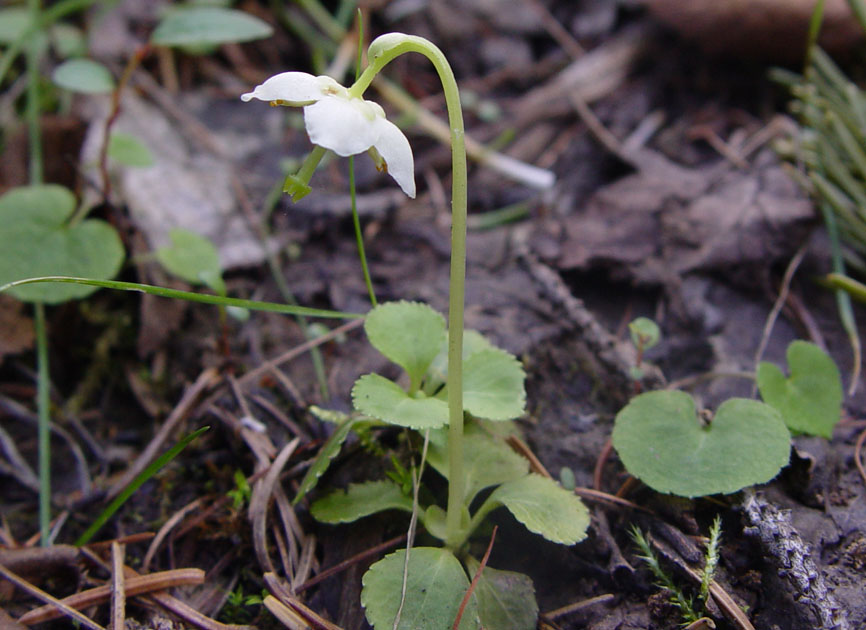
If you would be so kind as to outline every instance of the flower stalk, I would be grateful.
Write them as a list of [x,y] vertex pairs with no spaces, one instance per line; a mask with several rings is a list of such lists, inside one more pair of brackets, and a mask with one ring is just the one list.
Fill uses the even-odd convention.
[[431,61],[442,83],[449,120],[452,154],[452,203],[451,254],[449,287],[448,346],[448,364],[447,381],[449,416],[449,487],[446,522],[446,546],[454,551],[465,541],[463,518],[465,489],[463,485],[463,420],[462,357],[464,318],[466,253],[467,192],[467,167],[464,125],[457,83],[449,63],[440,49],[424,38],[397,33],[382,35],[372,42],[368,50],[368,66],[358,79],[349,89],[350,96],[360,98],[378,73],[393,59],[408,52],[420,53]]

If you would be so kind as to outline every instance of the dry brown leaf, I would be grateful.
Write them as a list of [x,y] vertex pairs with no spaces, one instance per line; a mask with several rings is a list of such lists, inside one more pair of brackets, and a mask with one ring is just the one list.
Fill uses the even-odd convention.
[[[731,53],[742,57],[757,56],[768,60],[798,62],[803,57],[810,18],[815,6],[814,0],[645,0],[644,4],[661,20],[676,29],[685,37],[695,41],[709,51]],[[863,38],[863,32],[851,12],[846,0],[827,0],[820,42],[830,52],[850,53],[857,42]]]

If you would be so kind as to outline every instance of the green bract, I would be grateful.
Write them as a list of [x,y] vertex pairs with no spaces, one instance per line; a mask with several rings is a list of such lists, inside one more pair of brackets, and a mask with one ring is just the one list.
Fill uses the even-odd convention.
[[[116,275],[124,259],[124,250],[116,231],[106,222],[96,219],[89,219],[73,224],[68,223],[75,210],[75,198],[69,190],[59,185],[41,185],[13,189],[0,198],[0,286],[13,281],[42,276],[79,276],[97,279],[109,279]],[[96,287],[74,284],[39,284],[12,288],[9,292],[24,301],[54,304],[84,297],[94,292]]]
[[757,382],[762,398],[779,412],[787,425],[792,431],[830,438],[834,427],[840,418],[843,395],[840,374],[834,361],[816,345],[802,341],[793,341],[787,349],[787,359],[791,375],[788,379],[776,365],[765,362],[760,363],[757,370]]
[[659,391],[642,394],[634,398],[616,417],[612,441],[623,463],[630,473],[657,491],[687,497],[736,492],[744,487],[769,481],[789,462],[790,435],[780,414],[770,406],[757,401],[736,398],[725,401],[719,408],[711,422],[705,424],[697,417],[694,401],[690,395],[679,391]]

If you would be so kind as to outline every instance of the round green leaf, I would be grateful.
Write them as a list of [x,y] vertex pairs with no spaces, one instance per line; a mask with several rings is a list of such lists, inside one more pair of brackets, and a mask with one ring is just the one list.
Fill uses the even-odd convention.
[[152,166],[155,162],[154,158],[149,148],[139,139],[129,134],[118,132],[113,132],[110,137],[107,153],[109,158],[121,164],[131,167],[147,167]]
[[52,45],[59,58],[79,57],[87,55],[87,38],[80,28],[67,23],[56,23],[50,29],[49,34]]
[[193,7],[172,11],[154,30],[151,40],[152,44],[163,46],[206,46],[249,41],[269,37],[272,33],[272,27],[262,20],[242,11],[217,7]]
[[495,348],[475,353],[463,362],[463,403],[464,409],[479,418],[499,421],[517,418],[525,412],[526,395],[524,385],[525,373],[521,364],[514,356],[503,350]]
[[568,545],[574,544],[584,539],[590,522],[589,513],[582,501],[572,492],[567,491],[552,480],[537,474],[529,474],[519,479],[502,484],[491,494],[487,501],[489,505],[501,504],[507,508],[515,518],[530,530],[553,542]]
[[435,398],[412,398],[396,384],[378,374],[367,374],[357,380],[352,391],[353,404],[359,412],[388,423],[420,430],[441,427],[448,423],[448,407],[445,401]]
[[171,246],[158,249],[155,253],[157,259],[166,270],[184,280],[193,284],[203,284],[211,288],[220,295],[225,295],[226,289],[221,276],[221,267],[217,249],[209,239],[191,231],[180,228],[170,230],[169,237],[171,241]]
[[[410,550],[405,597],[397,630],[443,630],[452,628],[460,605],[469,586],[469,580],[459,561],[451,552],[443,548],[415,547]],[[373,564],[362,579],[361,602],[366,611],[367,620],[375,630],[392,630],[401,601],[406,550],[400,550]],[[470,597],[462,617],[458,630],[478,630],[480,625],[475,597]]]
[[115,89],[115,82],[109,70],[103,65],[95,61],[84,58],[75,58],[67,61],[58,66],[53,72],[52,79],[56,85],[72,91],[91,94],[110,93]]
[[612,438],[613,444],[625,466],[630,473],[657,491],[687,497],[736,492],[744,487],[769,481],[789,462],[790,435],[779,413],[768,405],[757,401],[736,398],[725,401],[719,408],[712,421],[706,425],[697,417],[692,396],[680,391],[657,391],[638,395],[617,415]]
[[[116,231],[106,222],[95,219],[88,219],[71,226],[66,224],[75,210],[75,198],[68,189],[56,184],[15,188],[0,198],[0,285],[20,279],[44,276],[72,276],[103,280],[115,277],[124,259],[124,249]],[[37,284],[13,288],[9,292],[24,301],[54,304],[84,297],[94,292],[97,287],[75,284]]]
[[787,359],[791,375],[787,380],[781,370],[774,364],[763,362],[758,365],[757,380],[759,390],[764,401],[779,411],[788,427],[793,431],[830,438],[834,427],[840,418],[843,395],[840,373],[834,361],[820,348],[814,344],[802,341],[793,341],[787,349]]
[[330,523],[352,522],[366,516],[382,511],[393,509],[403,510],[412,513],[412,499],[403,494],[399,486],[390,480],[380,480],[350,485],[346,491],[338,490],[314,502],[310,509],[312,515],[321,522]]
[[370,311],[366,317],[364,327],[370,343],[380,352],[390,360],[399,365],[409,374],[413,390],[417,387],[431,363],[438,353],[446,336],[444,317],[426,304],[415,302],[400,301],[381,304]]

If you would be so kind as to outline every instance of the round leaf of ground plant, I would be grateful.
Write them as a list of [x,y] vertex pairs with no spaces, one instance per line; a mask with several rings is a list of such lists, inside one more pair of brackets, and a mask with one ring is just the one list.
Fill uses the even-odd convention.
[[791,375],[787,380],[781,370],[774,364],[763,362],[758,365],[757,378],[759,390],[764,401],[779,411],[788,427],[793,431],[831,438],[833,428],[840,418],[843,393],[839,371],[834,361],[816,345],[802,341],[793,341],[787,349],[787,360]]
[[90,59],[82,58],[76,58],[64,62],[55,69],[52,76],[53,82],[61,87],[75,92],[92,94],[109,93],[114,90],[115,84],[113,77],[108,69],[103,65]]
[[152,166],[155,162],[153,155],[148,147],[140,140],[133,135],[117,132],[113,132],[110,137],[107,153],[108,157],[118,163],[126,166],[142,168]]
[[[429,386],[435,389],[444,384],[447,378],[447,364],[448,360],[447,333],[439,352],[427,370],[427,381],[425,388]],[[480,333],[474,330],[465,330],[463,337],[463,360],[467,359],[472,355],[483,350],[495,349],[495,346]]]
[[526,397],[524,385],[525,373],[521,364],[515,357],[506,351],[494,348],[477,352],[463,362],[463,397],[464,409],[477,417],[497,421],[513,419],[522,415],[525,410]]
[[168,272],[192,284],[205,284],[221,295],[225,295],[226,289],[221,276],[221,267],[218,252],[213,243],[208,239],[191,231],[179,228],[173,228],[169,234],[171,246],[158,249],[155,253],[157,259]]
[[412,512],[412,499],[403,494],[399,486],[388,479],[350,485],[346,491],[338,490],[314,502],[310,508],[311,513],[317,520],[327,523],[333,523],[352,522],[366,516],[382,511],[393,509],[400,509],[408,512]]
[[151,40],[151,44],[163,46],[206,46],[249,41],[269,37],[272,33],[272,28],[265,22],[246,12],[218,7],[193,7],[172,11],[154,30]]
[[585,506],[576,495],[562,488],[552,480],[537,474],[530,474],[522,478],[502,484],[492,493],[485,504],[500,504],[508,508],[514,517],[530,530],[553,542],[569,545],[574,544],[585,538],[590,521],[589,514]]
[[355,409],[364,414],[391,424],[420,430],[441,427],[448,423],[448,407],[445,401],[435,398],[412,398],[396,384],[378,374],[367,374],[357,380],[352,390],[352,396]]
[[[471,455],[465,458],[463,470],[466,504],[470,504],[478,492],[485,488],[521,478],[528,473],[529,465],[528,460],[514,452],[501,438],[481,432],[467,433],[464,437],[464,452]],[[428,463],[447,480],[449,472],[449,460],[446,440],[436,444],[431,440],[428,452]]]
[[709,424],[705,424],[698,418],[692,396],[680,391],[656,391],[637,396],[617,415],[612,437],[613,444],[627,470],[656,491],[687,497],[736,492],[744,487],[769,481],[789,462],[790,435],[779,413],[767,404],[745,399],[729,399],[722,404]]
[[636,348],[649,349],[657,345],[660,338],[660,330],[658,325],[651,319],[644,317],[638,317],[629,324],[629,329],[632,343]]
[[[538,605],[535,598],[534,586],[529,576],[521,573],[494,569],[489,566],[485,566],[475,587],[474,594],[477,604],[482,627],[486,630],[532,630],[537,627]],[[466,561],[466,567],[469,574],[475,576],[481,563],[469,556]]]
[[400,301],[387,303],[377,306],[366,315],[364,326],[368,339],[375,348],[390,360],[399,365],[408,373],[413,389],[417,387],[431,363],[438,353],[446,336],[444,317],[426,304],[415,302]]
[[[0,285],[17,280],[43,276],[75,276],[103,280],[112,278],[119,270],[124,258],[124,250],[116,231],[105,221],[90,219],[71,225],[67,224],[75,209],[75,198],[67,188],[55,185],[14,188],[0,198]],[[96,287],[81,285],[48,283],[18,287],[8,291],[20,300],[53,304],[84,297],[94,292]]]
[[[441,548],[417,547],[410,550],[405,594],[397,630],[443,630],[452,628],[465,593],[469,587],[469,581],[459,561],[450,551]],[[392,630],[401,602],[406,551],[402,550],[391,554],[371,566],[362,580],[361,602],[365,609],[368,622],[377,630]],[[458,630],[478,630],[480,626],[475,598],[471,597],[466,605]]]

